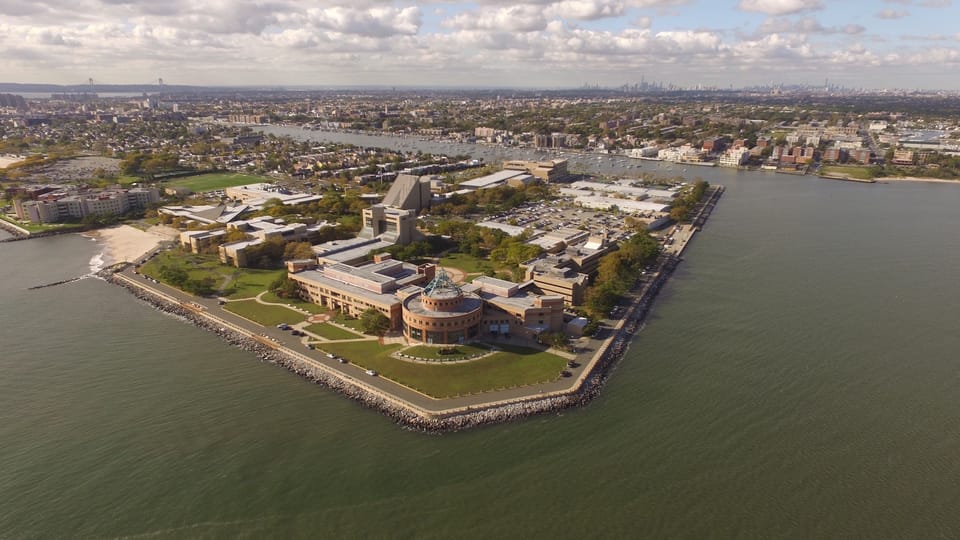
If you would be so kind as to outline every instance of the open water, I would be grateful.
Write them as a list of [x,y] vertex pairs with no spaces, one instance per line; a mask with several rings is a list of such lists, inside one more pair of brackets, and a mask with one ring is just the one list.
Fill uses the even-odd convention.
[[699,169],[694,172],[729,187],[702,235],[697,238],[600,398],[585,408],[457,434],[432,436],[403,431],[384,418],[141,304],[124,291],[93,278],[30,292],[26,287],[85,274],[100,247],[77,235],[0,244],[0,538],[415,538],[960,538],[960,335],[958,331],[960,238],[956,233],[960,185],[862,185],[786,176]]

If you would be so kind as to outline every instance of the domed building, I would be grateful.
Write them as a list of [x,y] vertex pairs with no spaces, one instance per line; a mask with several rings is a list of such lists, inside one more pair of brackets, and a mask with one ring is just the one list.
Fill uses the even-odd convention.
[[440,269],[434,278],[420,293],[409,296],[403,300],[402,318],[404,335],[411,341],[432,344],[453,344],[462,343],[474,338],[479,332],[483,310],[483,300],[475,293],[463,291],[449,276],[444,270]]

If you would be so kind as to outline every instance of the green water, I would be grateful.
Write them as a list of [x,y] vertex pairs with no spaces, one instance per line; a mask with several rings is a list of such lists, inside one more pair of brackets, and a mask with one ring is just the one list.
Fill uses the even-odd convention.
[[960,534],[960,404],[960,334],[958,330],[960,239],[956,233],[960,185],[860,185],[769,175],[708,171],[704,175],[729,189],[601,397],[587,408],[453,435],[429,436],[403,431],[382,417],[145,306],[119,289],[93,279],[29,292],[27,286],[83,274],[98,246],[77,236],[0,244],[0,538],[168,538],[193,537],[456,538],[957,538]]

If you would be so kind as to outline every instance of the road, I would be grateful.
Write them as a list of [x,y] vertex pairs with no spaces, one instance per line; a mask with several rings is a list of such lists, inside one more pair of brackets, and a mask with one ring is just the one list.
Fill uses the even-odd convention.
[[578,381],[601,340],[585,338],[578,343],[577,367],[568,369],[573,376],[552,382],[455,398],[437,399],[429,397],[385,378],[366,375],[366,369],[352,363],[342,364],[335,360],[327,358],[324,352],[308,349],[299,338],[277,328],[265,327],[225,310],[215,298],[197,297],[161,283],[156,283],[135,271],[132,265],[118,273],[132,284],[178,303],[182,306],[220,321],[226,326],[250,335],[264,337],[276,348],[306,360],[327,372],[371,388],[395,399],[399,399],[431,414],[437,414],[468,407],[479,408],[501,402],[568,392],[578,387]]

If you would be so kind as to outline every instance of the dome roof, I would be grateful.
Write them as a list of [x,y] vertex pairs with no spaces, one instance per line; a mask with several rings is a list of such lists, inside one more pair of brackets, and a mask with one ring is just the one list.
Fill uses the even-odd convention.
[[440,299],[461,297],[464,293],[460,288],[450,277],[443,268],[440,268],[433,280],[430,281],[423,290],[423,295],[432,298]]

